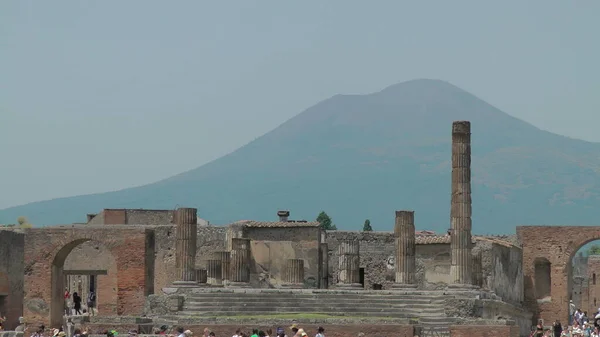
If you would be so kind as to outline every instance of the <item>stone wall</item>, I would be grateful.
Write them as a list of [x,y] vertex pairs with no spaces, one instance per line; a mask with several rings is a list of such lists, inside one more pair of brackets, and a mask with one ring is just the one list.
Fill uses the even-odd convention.
[[[382,289],[390,289],[394,281],[395,255],[395,247],[394,234],[390,232],[331,231],[326,234],[329,251],[329,266],[330,284],[336,284],[338,272],[337,260],[338,262],[337,249],[341,240],[356,239],[360,240],[360,265],[364,272],[364,285],[366,289],[377,289],[380,285]],[[416,244],[416,273],[415,278],[419,289],[429,290],[442,289],[450,282],[450,269],[451,259],[449,242],[435,243],[437,241],[432,239],[432,243]]]
[[5,324],[5,330],[14,329],[18,324],[18,319],[23,313],[24,279],[25,270],[24,269],[24,234],[9,230],[0,230],[0,315],[5,316],[7,320]]
[[297,226],[295,227],[245,227],[244,232],[244,237],[251,239],[251,254],[252,258],[250,272],[250,281],[253,287],[267,288],[280,287],[283,281],[285,266],[288,259],[304,259],[304,286],[308,288],[317,288],[319,284],[321,267],[319,263],[320,259],[320,228],[312,226]]
[[520,305],[524,302],[524,291],[522,261],[522,251],[519,247],[508,244],[501,244],[494,242],[479,240],[473,251],[482,250],[482,266],[484,282],[484,287],[490,290],[507,302]]

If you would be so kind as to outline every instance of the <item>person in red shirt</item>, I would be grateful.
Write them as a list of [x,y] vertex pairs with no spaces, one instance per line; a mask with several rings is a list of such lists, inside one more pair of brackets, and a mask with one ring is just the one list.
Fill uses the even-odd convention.
[[68,316],[69,314],[69,307],[68,302],[71,296],[70,292],[68,288],[65,288],[64,299],[64,310],[66,315]]

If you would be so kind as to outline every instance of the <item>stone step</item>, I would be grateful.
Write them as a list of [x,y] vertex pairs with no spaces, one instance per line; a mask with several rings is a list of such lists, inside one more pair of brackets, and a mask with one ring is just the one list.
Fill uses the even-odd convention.
[[305,303],[274,305],[270,305],[267,303],[262,303],[253,305],[220,303],[216,304],[208,303],[195,303],[193,304],[185,304],[183,309],[188,310],[208,311],[216,309],[238,310],[259,310],[262,308],[272,308],[275,310],[286,310],[283,308],[293,308],[313,310],[317,308],[320,310],[327,310],[338,311],[353,310],[357,308],[363,308],[396,311],[410,310],[411,311],[420,311],[426,313],[436,313],[444,316],[444,308],[442,307],[427,305],[391,305],[381,304],[361,305],[342,303],[339,304],[323,303],[317,306]]
[[339,298],[339,299],[323,301],[321,300],[307,300],[285,299],[274,300],[256,299],[216,299],[210,300],[186,299],[185,304],[196,305],[200,304],[205,305],[246,305],[251,306],[265,304],[270,304],[277,305],[283,303],[292,303],[309,304],[314,306],[326,304],[331,306],[334,305],[343,305],[368,306],[383,305],[392,306],[397,305],[434,306],[443,308],[444,304],[443,302],[437,302],[413,300],[390,300],[368,301],[363,301],[352,299],[345,299]]
[[[286,313],[301,312],[310,313],[315,311],[315,307],[300,307],[296,306],[292,307],[274,307],[265,306],[261,307],[222,307],[218,308],[212,307],[204,307],[184,308],[184,311],[189,312],[207,312],[240,313],[244,313],[248,312],[252,313],[256,311],[279,313]],[[396,308],[397,309],[383,308],[349,307],[342,308],[326,307],[321,307],[317,310],[333,313],[366,312],[378,312],[394,314],[409,314],[413,316],[427,317],[438,317],[444,313],[434,309],[425,310],[423,309]]]
[[318,297],[307,297],[287,296],[267,297],[258,295],[256,296],[212,296],[208,297],[192,296],[187,296],[186,301],[224,301],[229,300],[242,302],[259,301],[265,302],[266,301],[320,301],[324,302],[337,301],[350,301],[363,303],[372,302],[401,302],[424,303],[430,303],[443,304],[445,299],[435,298],[422,298],[418,297],[394,298],[387,297],[371,298],[363,298],[350,296],[346,297],[340,296],[324,298]]
[[204,298],[209,297],[252,297],[252,296],[265,298],[270,297],[286,297],[309,298],[313,297],[318,298],[334,298],[342,296],[352,298],[391,298],[400,299],[411,298],[442,299],[447,298],[447,296],[435,295],[405,294],[362,294],[352,293],[348,294],[338,293],[313,293],[269,292],[249,292],[245,293],[231,292],[198,292],[189,294],[190,297],[200,297]]
[[[264,311],[252,311],[250,315],[249,313],[213,311],[208,312],[184,311],[179,312],[177,317],[181,319],[204,319],[208,317],[216,317],[239,316],[241,315],[250,317],[253,316],[266,316],[280,313],[291,314],[297,313],[298,314],[302,314],[302,312],[294,311],[296,312],[286,312]],[[315,314],[324,314],[334,316],[364,317],[381,317],[400,318],[409,319],[416,318],[414,315],[403,313],[375,312],[343,312],[339,313],[333,312],[321,313],[309,312]]]

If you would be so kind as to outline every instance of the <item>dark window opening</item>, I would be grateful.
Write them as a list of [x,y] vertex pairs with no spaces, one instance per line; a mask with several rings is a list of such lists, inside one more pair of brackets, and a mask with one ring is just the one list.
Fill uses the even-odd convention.
[[364,268],[360,268],[359,272],[359,276],[360,284],[364,287],[365,282],[364,281],[364,276],[365,276],[364,272]]
[[373,284],[372,287],[373,290],[382,290],[382,285],[380,284]]
[[96,284],[96,275],[90,275],[89,282],[89,291],[92,292],[92,291],[95,292]]
[[535,285],[536,295],[537,299],[540,299],[551,296],[551,264],[548,260],[544,258],[540,258],[535,261]]

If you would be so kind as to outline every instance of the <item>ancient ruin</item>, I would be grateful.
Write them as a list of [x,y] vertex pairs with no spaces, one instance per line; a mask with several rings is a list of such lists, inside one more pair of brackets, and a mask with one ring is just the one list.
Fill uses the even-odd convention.
[[[283,313],[328,315],[327,325],[348,333],[354,324],[368,330],[404,336],[428,336],[431,330],[451,336],[518,336],[527,336],[530,328],[540,318],[549,323],[555,319],[567,320],[569,299],[574,299],[586,307],[598,306],[600,301],[595,272],[577,271],[586,282],[572,283],[570,265],[576,251],[589,241],[600,238],[600,227],[568,227],[532,226],[518,227],[516,236],[472,236],[471,231],[471,127],[469,122],[459,121],[452,124],[452,169],[450,231],[442,236],[415,232],[415,212],[396,211],[393,232],[324,231],[317,222],[290,220],[290,211],[278,211],[276,221],[240,221],[224,226],[200,225],[196,208],[179,208],[174,210],[106,209],[97,214],[89,214],[87,223],[41,228],[0,230],[0,312],[7,317],[5,328],[15,329],[22,315],[26,325],[46,324],[55,327],[71,322],[93,329],[113,328],[125,332],[131,328],[146,332],[165,324],[181,324],[200,330],[211,323],[222,328],[256,323],[247,315],[256,315],[273,324],[286,324],[267,317]],[[73,315],[64,299],[64,291],[77,292],[85,299],[92,290],[97,294],[97,316]],[[593,258],[583,264],[592,271]]]

